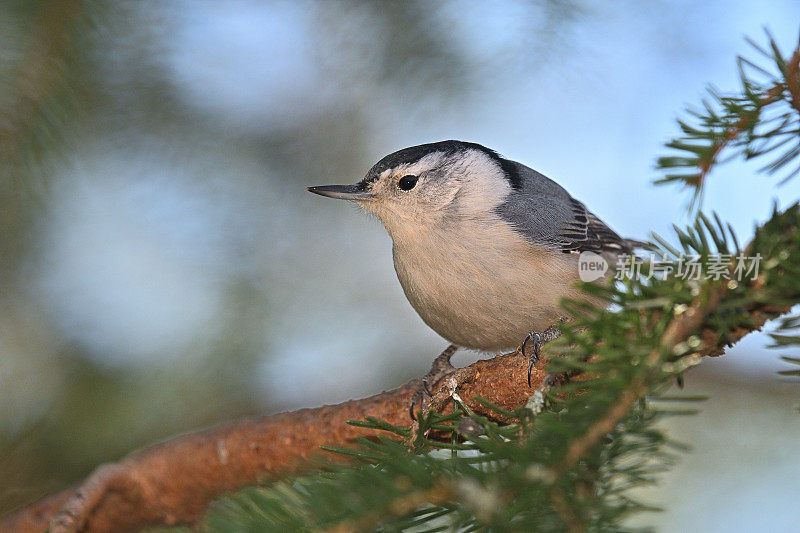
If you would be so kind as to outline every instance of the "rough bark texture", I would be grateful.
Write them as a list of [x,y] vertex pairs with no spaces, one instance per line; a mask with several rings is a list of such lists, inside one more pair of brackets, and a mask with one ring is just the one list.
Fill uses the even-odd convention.
[[[320,445],[348,445],[355,437],[373,435],[376,431],[348,425],[345,421],[373,416],[396,425],[411,425],[409,406],[420,382],[414,380],[397,389],[356,401],[264,417],[246,419],[195,433],[187,434],[132,454],[117,463],[102,466],[78,486],[47,497],[0,519],[0,532],[40,533],[53,526],[52,531],[114,532],[135,530],[160,525],[192,524],[202,517],[209,504],[221,495],[258,482],[312,469],[321,464],[313,459],[325,455],[327,460],[342,460],[342,456],[321,452]],[[488,360],[479,361],[459,371],[459,394],[474,411],[491,414],[473,398],[478,395],[504,408],[513,409],[525,404],[532,392],[542,385],[545,375],[542,361],[533,369],[531,389],[527,383],[527,363],[518,353],[511,353]]]

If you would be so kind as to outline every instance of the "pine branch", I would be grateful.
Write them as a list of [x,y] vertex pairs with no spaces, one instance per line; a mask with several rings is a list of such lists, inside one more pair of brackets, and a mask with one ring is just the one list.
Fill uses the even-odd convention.
[[[564,458],[553,470],[554,476],[559,476],[572,467],[602,438],[613,430],[622,418],[627,415],[632,406],[646,395],[649,389],[647,382],[647,372],[635,377],[605,417],[597,421],[578,439],[572,442]],[[698,298],[687,311],[672,320],[661,338],[661,345],[650,352],[645,361],[651,367],[661,363],[665,353],[671,353],[677,344],[686,340],[689,335],[700,327],[709,313],[714,311],[722,299],[725,292],[725,285],[716,285],[707,297]]]
[[[800,218],[797,204],[783,213],[777,213],[760,229],[745,253],[762,254],[764,267],[756,279],[746,282],[682,282],[679,277],[632,284],[626,289],[593,287],[598,292],[608,289],[619,312],[574,310],[575,321],[564,327],[565,342],[548,345],[551,368],[583,372],[551,398],[553,405],[534,418],[505,409],[497,419],[513,424],[500,440],[491,437],[499,430],[470,413],[469,407],[458,408],[458,414],[484,427],[484,436],[451,427],[451,432],[466,436],[457,446],[438,444],[425,437],[424,428],[444,428],[443,424],[424,421],[416,438],[409,439],[418,455],[400,454],[385,442],[367,446],[362,453],[371,466],[338,470],[331,475],[306,478],[224,499],[209,516],[209,531],[224,531],[228,528],[313,531],[347,524],[349,528],[379,509],[385,510],[379,530],[402,530],[414,526],[504,530],[619,529],[624,514],[647,508],[624,495],[628,488],[653,481],[655,474],[665,468],[664,437],[651,426],[654,420],[671,412],[647,407],[659,390],[704,355],[714,355],[766,321],[785,312],[800,299],[800,237],[796,231]],[[696,225],[678,233],[682,248],[703,254],[740,252],[720,220],[701,217]],[[392,503],[412,497],[416,491],[443,484],[456,488],[452,501],[438,501],[403,518],[391,514]],[[440,391],[460,407],[463,390],[445,380]],[[431,449],[452,447],[477,453],[443,458],[425,452]],[[431,510],[438,516],[448,515],[446,524],[437,525],[425,516],[413,518]],[[565,459],[571,442],[581,442],[580,451]],[[606,433],[594,433],[598,419],[608,424]],[[631,383],[642,383],[639,395],[631,394]],[[786,329],[800,321],[787,318]]]
[[585,528],[568,503],[563,491],[557,486],[553,485],[549,492],[554,508],[561,517],[567,529],[571,533],[580,533],[586,530]]
[[[800,156],[800,145],[797,140],[800,127],[800,43],[786,60],[775,42],[769,34],[769,50],[765,50],[750,40],[752,46],[772,64],[767,67],[762,67],[742,57],[738,58],[741,86],[739,93],[723,94],[713,88],[707,89],[712,103],[704,101],[702,111],[688,109],[694,123],[684,120],[678,120],[683,135],[667,143],[667,147],[677,150],[679,154],[659,157],[656,168],[670,172],[656,183],[680,182],[694,190],[693,205],[700,197],[708,175],[720,162],[723,151],[736,148],[747,160],[771,153],[789,143],[789,148],[762,169],[770,173],[780,170]],[[800,171],[799,166],[787,174],[783,181],[790,179]],[[764,118],[768,111],[773,111],[774,116]]]
[[[117,463],[100,467],[84,482],[0,519],[0,532],[42,532],[57,515],[65,529],[98,532],[128,530],[160,525],[193,524],[199,519],[211,501],[223,494],[270,479],[278,479],[328,465],[321,458],[320,446],[352,446],[357,437],[376,437],[384,432],[346,423],[350,420],[361,420],[371,416],[397,426],[407,426],[411,423],[409,407],[420,382],[413,380],[399,388],[357,401],[259,418],[241,420],[227,425],[179,437],[133,454]],[[480,396],[500,406],[512,409],[525,404],[530,393],[527,383],[527,364],[520,355],[513,353],[469,365],[479,379],[463,384],[462,393],[473,411],[490,415],[492,411],[474,398]],[[546,373],[541,362],[533,371],[533,387],[541,385]],[[326,461],[344,461],[340,454],[326,454]]]
[[436,504],[451,501],[457,496],[450,486],[441,484],[423,491],[416,491],[395,500],[386,508],[377,509],[372,512],[361,517],[357,520],[343,522],[327,530],[328,533],[345,533],[359,531],[370,531],[378,524],[389,518],[405,515],[425,504]]
[[[55,519],[53,531],[119,531],[153,526],[197,523],[211,501],[223,494],[267,480],[282,479],[349,460],[338,453],[320,460],[320,446],[352,446],[358,437],[375,438],[387,432],[374,428],[392,429],[395,440],[403,440],[410,421],[408,408],[419,383],[413,380],[398,389],[358,401],[236,422],[228,425],[180,437],[136,453],[115,464],[103,466],[79,485],[0,519],[0,531],[42,531]],[[660,382],[686,367],[676,363],[703,354],[715,354],[771,319],[787,312],[792,304],[800,302],[800,287],[796,283],[800,261],[797,228],[800,224],[800,209],[796,204],[763,226],[750,246],[766,258],[783,257],[784,261],[770,261],[757,280],[733,288],[714,285],[707,298],[696,298],[683,314],[676,311],[665,330],[658,330],[659,319],[648,320],[650,338],[661,339],[657,349],[649,351],[646,367],[629,365],[625,369],[635,372],[628,388],[616,398],[592,403],[615,406],[594,420],[542,479],[560,478],[579,464],[604,435],[608,435],[641,397]],[[459,373],[459,383],[439,382],[434,392],[435,398],[447,398],[436,406],[443,412],[452,404],[455,386],[466,411],[489,420],[505,422],[530,400],[533,391],[544,389],[545,357],[536,366],[532,377],[533,389],[528,387],[525,361],[517,352],[474,363]],[[564,523],[583,523],[557,485],[552,481],[549,490],[555,507],[564,513]],[[554,343],[543,348],[552,366],[576,359],[567,344]],[[613,349],[599,326],[580,335],[597,334],[587,352]],[[578,376],[576,386],[590,391],[601,367],[588,366],[585,379]],[[621,322],[620,313],[595,312],[594,319]],[[431,481],[437,495],[453,495],[442,488],[449,486],[441,479]],[[385,506],[383,517],[408,509],[401,503]],[[383,423],[346,425],[347,420],[363,420],[369,417]],[[374,521],[372,516],[356,518],[350,525]],[[630,338],[618,340],[629,347],[640,341]],[[574,330],[565,329],[567,338],[582,328],[579,323]],[[674,366],[664,372],[663,361],[674,361]],[[642,302],[650,300],[651,294],[638,294]],[[568,342],[586,342],[586,338],[574,337]],[[722,310],[725,322],[721,325],[717,321]],[[418,501],[412,496],[406,496],[401,501]]]

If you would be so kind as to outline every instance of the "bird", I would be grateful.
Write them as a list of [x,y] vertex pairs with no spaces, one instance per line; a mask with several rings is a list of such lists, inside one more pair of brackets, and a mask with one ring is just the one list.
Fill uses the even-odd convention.
[[569,318],[558,302],[565,298],[586,299],[588,295],[577,286],[581,253],[595,253],[610,263],[632,251],[637,241],[624,239],[554,181],[527,166],[499,155],[496,151],[474,142],[448,140],[403,148],[382,158],[356,184],[307,187],[310,192],[327,197],[352,201],[380,220],[391,238],[394,267],[408,301],[425,323],[451,344],[436,359],[423,381],[426,388],[455,369],[449,361],[458,348],[492,352],[512,349],[533,340],[535,350],[528,367],[528,380],[542,344],[559,335],[558,323]]

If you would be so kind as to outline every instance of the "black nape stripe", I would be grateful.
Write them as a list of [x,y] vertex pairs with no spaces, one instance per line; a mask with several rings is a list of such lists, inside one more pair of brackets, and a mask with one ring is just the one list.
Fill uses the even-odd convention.
[[518,189],[522,188],[522,180],[515,163],[502,157],[496,152],[480,144],[455,140],[449,140],[440,142],[424,144],[403,149],[388,155],[382,159],[371,168],[364,179],[358,184],[362,187],[377,179],[382,172],[402,164],[413,164],[429,154],[439,152],[450,155],[469,149],[480,150],[498,163],[513,188]]

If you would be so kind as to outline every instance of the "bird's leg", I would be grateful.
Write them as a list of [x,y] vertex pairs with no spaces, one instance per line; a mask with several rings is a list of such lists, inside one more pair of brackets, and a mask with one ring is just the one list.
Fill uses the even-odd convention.
[[[520,350],[523,356],[529,358],[529,365],[527,378],[529,387],[531,386],[531,380],[532,368],[540,360],[540,351],[543,344],[549,341],[560,337],[561,333],[555,326],[551,326],[542,332],[531,331],[525,338],[522,343]],[[528,356],[526,349],[528,342],[532,342],[533,352]]]
[[431,395],[431,386],[435,384],[441,379],[457,369],[450,362],[452,357],[459,347],[451,344],[440,354],[436,358],[433,362],[430,370],[422,379],[422,383],[427,393]]
[[411,419],[415,419],[414,408],[415,404],[419,403],[424,410],[426,400],[432,396],[431,387],[443,378],[453,373],[456,369],[450,362],[450,360],[459,347],[451,344],[433,361],[431,368],[427,374],[422,379],[422,385],[415,395],[410,406]]

